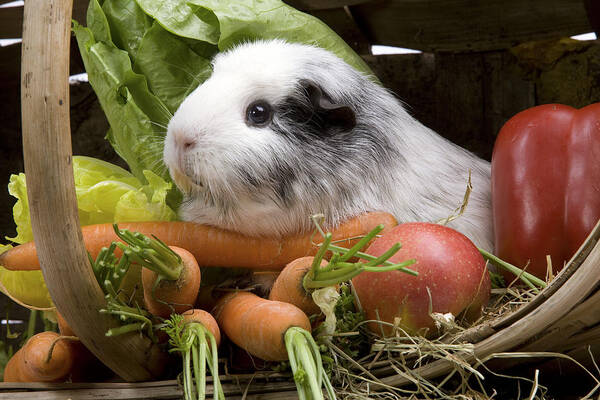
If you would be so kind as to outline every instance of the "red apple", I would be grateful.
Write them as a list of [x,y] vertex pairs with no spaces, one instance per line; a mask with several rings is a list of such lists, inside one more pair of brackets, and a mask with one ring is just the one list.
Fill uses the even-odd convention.
[[[455,316],[461,314],[472,320],[479,316],[483,307],[489,300],[491,285],[485,261],[477,248],[467,237],[455,230],[438,224],[416,222],[402,224],[393,228],[372,243],[366,252],[374,256],[380,256],[395,243],[400,242],[402,247],[389,261],[400,262],[415,258],[416,263],[408,267],[418,272],[418,277],[400,271],[378,272],[363,272],[352,280],[359,300],[367,319],[384,321],[393,323],[396,317],[400,318],[401,327],[411,334],[421,333],[431,337],[436,332],[434,321],[430,316],[430,311],[440,313],[451,313]],[[370,323],[369,327],[375,333],[388,335],[392,333],[392,328],[378,323]]]

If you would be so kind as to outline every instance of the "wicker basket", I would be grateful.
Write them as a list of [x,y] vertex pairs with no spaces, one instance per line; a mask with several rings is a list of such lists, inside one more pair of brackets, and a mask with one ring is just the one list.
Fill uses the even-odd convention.
[[[45,280],[55,304],[84,343],[96,356],[126,381],[147,381],[141,384],[125,383],[87,384],[3,384],[0,399],[28,398],[32,391],[42,391],[35,397],[50,398],[105,398],[140,399],[180,397],[180,392],[176,381],[153,381],[161,372],[162,354],[149,340],[134,334],[108,338],[103,333],[115,323],[110,316],[104,316],[95,312],[104,306],[104,298],[89,267],[79,226],[72,171],[68,79],[70,24],[72,0],[28,0],[25,4],[22,68],[22,103],[25,168],[27,173],[32,225]],[[531,301],[509,314],[476,326],[460,334],[459,340],[476,344],[473,353],[464,357],[473,366],[500,353],[513,353],[512,362],[520,362],[516,352],[535,352],[541,357],[560,353],[582,362],[589,360],[589,352],[600,348],[600,223],[595,228],[578,252],[552,283]],[[230,380],[224,385],[225,393],[233,398],[254,394],[263,399],[293,398],[296,389],[288,376],[270,376],[270,380],[255,377],[251,386]],[[448,373],[453,368],[450,361],[439,360],[425,365],[412,372],[428,378],[434,378]],[[412,381],[389,370],[379,371],[381,383],[393,386],[409,385]]]

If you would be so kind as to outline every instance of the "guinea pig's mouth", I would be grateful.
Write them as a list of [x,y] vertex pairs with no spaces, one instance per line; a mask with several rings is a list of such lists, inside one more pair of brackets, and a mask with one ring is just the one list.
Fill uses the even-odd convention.
[[195,177],[191,177],[188,175],[177,169],[171,169],[171,176],[177,187],[185,193],[188,193],[205,187],[202,181]]

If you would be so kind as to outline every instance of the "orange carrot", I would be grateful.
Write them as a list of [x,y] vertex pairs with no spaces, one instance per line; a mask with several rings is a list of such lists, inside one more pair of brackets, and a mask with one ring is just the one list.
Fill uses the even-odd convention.
[[168,246],[163,242],[155,238],[150,238],[138,232],[131,232],[126,229],[120,229],[115,223],[114,228],[116,235],[129,246],[117,242],[118,247],[122,250],[126,259],[131,263],[136,263],[142,265],[142,272],[141,276],[144,295],[144,301],[146,308],[151,314],[163,318],[167,318],[173,313],[181,313],[192,308],[196,300],[200,286],[201,276],[200,268],[194,256],[187,250],[174,246]]
[[172,312],[181,313],[192,308],[196,300],[200,286],[201,280],[201,276],[200,267],[191,253],[184,249],[173,246],[168,247],[181,257],[181,262],[182,268],[177,279],[173,280],[162,279],[157,282],[159,278],[159,274],[155,271],[145,268],[142,269],[142,284],[144,295],[144,303],[148,311],[152,314],[166,319]]
[[65,380],[72,371],[73,363],[73,356],[70,345],[61,339],[64,338],[52,331],[45,331],[37,334],[31,337],[26,343],[13,357],[7,365],[8,373],[5,369],[5,381],[32,382],[56,382]]
[[288,360],[292,371],[300,399],[323,399],[322,387],[324,387],[330,399],[336,399],[333,388],[323,367],[319,347],[314,340],[310,332],[310,321],[304,312],[292,304],[264,299],[252,293],[240,291],[227,294],[220,299],[214,311],[215,316],[224,333],[233,342],[252,355],[268,361],[279,361]]
[[21,376],[20,367],[23,362],[22,359],[22,350],[20,349],[10,358],[5,366],[3,378],[3,382],[21,382]]
[[290,304],[261,298],[252,293],[239,291],[230,293],[222,297],[215,308],[214,315],[226,336],[237,345],[255,356],[268,361],[280,361],[289,359],[284,339],[287,330],[292,327],[300,327],[307,331],[311,331],[311,326],[306,314],[296,307]]
[[205,399],[207,366],[213,378],[213,400],[225,399],[219,377],[218,358],[218,346],[220,342],[220,330],[213,316],[204,310],[195,309],[182,314],[172,314],[165,324],[163,331],[167,333],[169,337],[170,352],[179,352],[182,357],[183,396],[185,400]]
[[187,311],[182,314],[185,323],[200,323],[207,329],[211,332],[215,339],[217,347],[220,345],[221,339],[220,330],[216,320],[210,313],[204,310],[200,309],[193,309]]
[[[307,273],[311,272],[314,257],[306,256],[295,260],[288,264],[281,272],[272,287],[268,297],[271,300],[280,301],[292,304],[301,309],[307,316],[320,313],[320,309],[313,300],[309,291],[304,286],[304,279]],[[325,266],[328,263],[322,259],[321,266]]]
[[[231,231],[189,222],[138,222],[118,224],[120,228],[155,236],[166,244],[188,249],[192,253],[200,265],[205,266],[250,268],[262,270],[279,270],[294,259],[315,254],[318,248],[313,243],[319,243],[323,240],[320,235],[302,234],[279,238],[248,237]],[[379,224],[391,227],[397,224],[393,216],[383,212],[371,212],[353,218],[341,224],[333,230],[333,241],[344,240],[340,245],[349,246],[356,241],[356,237],[362,236]],[[11,270],[31,270],[40,269],[34,242],[30,242],[15,247],[0,255],[0,265]],[[94,259],[102,248],[118,239],[114,232],[112,224],[82,226],[85,247]]]

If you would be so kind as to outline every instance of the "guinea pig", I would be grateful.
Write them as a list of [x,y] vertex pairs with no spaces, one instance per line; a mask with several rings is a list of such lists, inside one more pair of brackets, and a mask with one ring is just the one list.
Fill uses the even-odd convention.
[[470,169],[473,188],[465,213],[448,224],[482,247],[492,251],[493,243],[490,187],[490,164],[424,126],[409,114],[393,94],[330,52],[314,46],[272,40],[245,43],[214,57],[212,75],[183,101],[168,124],[164,150],[164,160],[174,181],[185,195],[179,211],[181,219],[215,226],[253,236],[277,236],[309,231],[315,229],[309,217],[317,213],[325,214],[327,226],[334,226],[343,220],[361,213],[378,210],[392,213],[400,221],[437,221],[449,216],[462,203]]

